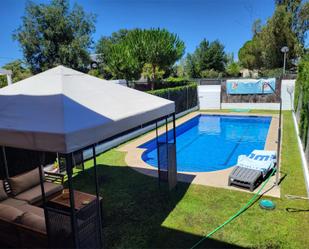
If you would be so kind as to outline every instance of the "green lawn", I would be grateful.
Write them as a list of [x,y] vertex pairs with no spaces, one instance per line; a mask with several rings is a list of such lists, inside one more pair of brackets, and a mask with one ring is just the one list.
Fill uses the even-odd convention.
[[[167,191],[165,186],[158,187],[157,179],[140,174],[128,167],[124,161],[125,154],[114,149],[98,156],[100,187],[100,192],[103,199],[103,218],[104,248],[189,248],[205,235],[222,223],[241,208],[251,198],[253,194],[183,183],[179,183],[177,189],[171,192]],[[291,112],[284,112],[284,120],[281,174],[285,177],[281,185],[282,199],[273,199],[278,207],[273,211],[266,211],[259,208],[258,203],[254,204],[244,213],[215,234],[212,238],[205,241],[197,248],[309,248],[309,203],[301,200],[289,200],[284,198],[284,194],[301,195],[306,194],[301,164]],[[76,188],[85,191],[94,192],[93,179],[93,168],[89,169],[75,176],[74,183]],[[88,161],[87,166],[91,166],[92,161]]]

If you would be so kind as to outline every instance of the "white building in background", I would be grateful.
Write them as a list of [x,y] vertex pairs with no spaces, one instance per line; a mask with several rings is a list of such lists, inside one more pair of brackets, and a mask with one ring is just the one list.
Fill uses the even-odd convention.
[[255,70],[244,69],[246,68],[242,69],[241,68],[240,73],[242,78],[257,78],[258,76],[258,72],[259,71]]
[[0,69],[0,75],[6,75],[7,77],[7,81],[8,85],[12,84],[12,71],[10,70]]
[[126,80],[122,79],[117,79],[115,80],[108,80],[108,82],[121,85],[123,86],[127,86],[127,84]]

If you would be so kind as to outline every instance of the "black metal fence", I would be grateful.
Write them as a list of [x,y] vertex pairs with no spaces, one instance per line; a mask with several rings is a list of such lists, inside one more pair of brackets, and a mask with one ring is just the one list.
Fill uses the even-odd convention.
[[175,102],[176,107],[176,113],[179,113],[188,110],[197,106],[198,105],[198,101],[197,84],[194,83],[189,85],[162,89],[151,91],[149,93]]

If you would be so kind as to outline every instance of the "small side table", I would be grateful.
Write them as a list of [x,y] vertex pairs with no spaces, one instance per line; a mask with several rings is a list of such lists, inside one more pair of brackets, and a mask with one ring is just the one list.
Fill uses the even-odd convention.
[[[79,211],[88,205],[92,202],[96,200],[96,197],[97,196],[86,193],[75,190],[74,191],[74,198],[75,210],[78,211]],[[66,211],[69,211],[70,209],[70,198],[64,198],[62,193],[49,201],[49,205],[56,208]],[[100,198],[100,203],[102,199],[103,198]]]
[[[100,243],[100,234],[101,228],[99,228],[99,221],[101,216],[98,212],[96,200],[97,200],[96,196],[86,193],[74,190],[74,201],[76,220],[76,228],[75,226],[76,235],[78,239],[78,247],[83,248],[97,248]],[[49,235],[51,243],[51,247],[59,247],[59,245],[65,248],[71,248],[75,243],[72,236],[71,237],[73,224],[71,219],[72,215],[71,211],[70,198],[64,198],[63,194],[60,194],[47,202],[46,210],[49,212]],[[100,207],[102,198],[99,197]],[[62,233],[62,236],[58,235]]]

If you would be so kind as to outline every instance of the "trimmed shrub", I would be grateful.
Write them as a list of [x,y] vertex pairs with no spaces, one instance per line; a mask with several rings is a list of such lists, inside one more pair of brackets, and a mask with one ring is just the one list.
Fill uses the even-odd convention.
[[[298,68],[298,74],[296,82],[295,91],[295,102],[294,104],[295,108],[299,107],[299,110],[296,110],[300,113],[299,126],[300,136],[304,144],[306,145],[307,141],[307,135],[309,127],[309,106],[308,108],[309,102],[309,56],[303,58]],[[298,102],[301,101],[301,103]]]
[[205,70],[201,71],[201,77],[204,78],[210,78],[212,79],[217,78],[221,78],[223,77],[223,73],[215,70],[213,69],[209,69],[211,70]]
[[189,84],[192,83],[188,79],[181,77],[170,77],[155,83],[155,90],[157,90],[167,88],[171,88],[180,86],[184,86]]
[[265,69],[260,71],[259,73],[259,77],[273,77],[278,78],[282,76],[282,68],[276,68],[274,69]]
[[197,98],[197,85],[196,83],[192,83],[184,86],[179,86],[175,87],[156,90],[152,91],[149,91],[148,93],[167,99],[171,100],[175,102],[175,108],[176,113],[179,113],[197,106],[198,102]]

